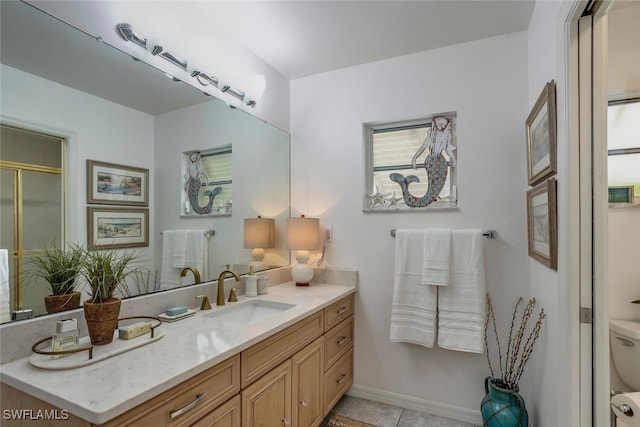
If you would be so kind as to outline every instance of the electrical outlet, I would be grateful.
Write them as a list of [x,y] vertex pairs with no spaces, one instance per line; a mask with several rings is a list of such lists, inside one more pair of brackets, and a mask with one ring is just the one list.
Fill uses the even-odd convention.
[[331,227],[324,227],[324,237],[326,242],[332,242],[333,238],[333,228]]

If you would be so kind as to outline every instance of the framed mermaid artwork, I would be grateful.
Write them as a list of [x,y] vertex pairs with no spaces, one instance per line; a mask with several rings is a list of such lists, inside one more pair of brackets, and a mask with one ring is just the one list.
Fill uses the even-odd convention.
[[138,206],[148,206],[149,202],[149,170],[143,168],[96,161],[87,159],[87,204],[104,204]]
[[526,120],[527,161],[528,179],[529,186],[533,186],[556,173],[556,115],[555,84],[553,80],[546,84]]

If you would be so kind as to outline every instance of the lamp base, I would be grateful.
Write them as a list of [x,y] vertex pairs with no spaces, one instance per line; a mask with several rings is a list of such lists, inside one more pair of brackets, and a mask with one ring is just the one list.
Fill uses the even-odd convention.
[[291,272],[292,279],[296,282],[296,286],[308,286],[314,274],[313,268],[305,262],[296,264],[292,267]]
[[297,281],[295,285],[299,287],[306,287],[310,286],[310,283],[309,282],[303,283],[299,283]]

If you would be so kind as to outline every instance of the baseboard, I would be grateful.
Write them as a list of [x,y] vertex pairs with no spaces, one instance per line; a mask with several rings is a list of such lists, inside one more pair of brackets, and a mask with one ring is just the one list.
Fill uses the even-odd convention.
[[450,405],[418,398],[410,396],[367,387],[355,384],[350,387],[346,394],[350,396],[387,404],[425,413],[480,426],[482,425],[482,418],[479,410],[472,410]]

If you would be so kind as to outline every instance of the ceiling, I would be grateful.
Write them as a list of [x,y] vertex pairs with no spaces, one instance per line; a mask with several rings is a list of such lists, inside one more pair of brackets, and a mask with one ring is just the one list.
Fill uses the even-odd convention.
[[415,1],[195,1],[183,6],[185,14],[194,13],[222,28],[287,78],[294,79],[346,67],[438,48],[527,29],[533,10],[534,0],[502,0],[496,1],[474,0]]

